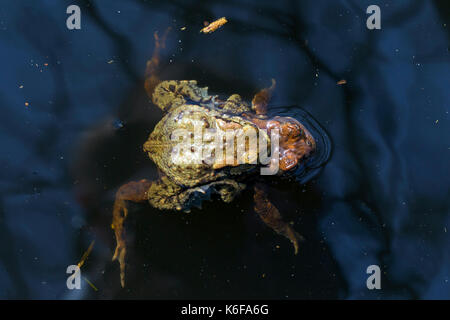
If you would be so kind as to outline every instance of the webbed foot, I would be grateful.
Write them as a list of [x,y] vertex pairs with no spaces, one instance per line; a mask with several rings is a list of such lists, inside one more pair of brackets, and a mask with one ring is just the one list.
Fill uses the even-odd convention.
[[302,236],[293,229],[291,225],[283,220],[277,208],[269,201],[266,193],[261,185],[256,185],[254,189],[255,189],[254,197],[255,203],[255,210],[258,214],[264,223],[271,228],[276,232],[284,236],[290,240],[294,247],[294,253],[297,254],[299,249],[299,242],[305,240]]
[[139,181],[130,182],[120,187],[116,194],[113,212],[113,220],[111,226],[115,233],[117,245],[113,256],[112,261],[118,260],[120,265],[120,272],[121,286],[124,287],[125,283],[125,268],[126,246],[126,241],[125,243],[126,236],[124,226],[125,219],[128,215],[128,210],[126,201],[143,202],[147,200],[147,192],[152,182],[144,179]]
[[160,82],[158,75],[158,69],[160,62],[160,50],[165,48],[165,44],[166,38],[171,29],[169,26],[166,30],[161,38],[159,36],[157,31],[154,33],[155,45],[154,51],[151,59],[147,62],[145,74],[145,84],[144,84],[148,97],[152,98],[153,93],[155,88]]
[[299,242],[306,240],[288,224],[287,223],[287,228],[280,234],[282,234],[290,240],[294,247],[294,254],[297,255],[299,248]]

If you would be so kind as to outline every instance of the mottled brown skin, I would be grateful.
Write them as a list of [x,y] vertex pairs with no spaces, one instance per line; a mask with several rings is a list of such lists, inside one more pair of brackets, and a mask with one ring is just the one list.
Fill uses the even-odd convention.
[[252,100],[252,105],[254,110],[257,115],[266,115],[267,111],[267,106],[275,89],[276,83],[275,79],[272,79],[272,84],[269,88],[265,88],[260,91],[256,94]]
[[[112,227],[115,233],[117,244],[113,258],[120,262],[120,275],[122,288],[125,284],[125,264],[126,250],[124,222],[128,214],[127,201],[140,203],[148,201],[153,207],[164,210],[178,210],[189,212],[192,206],[201,206],[201,201],[210,199],[211,194],[217,194],[223,202],[231,202],[246,186],[246,180],[250,175],[259,174],[258,164],[248,163],[225,165],[217,163],[207,164],[203,163],[184,165],[177,165],[170,161],[170,153],[174,144],[169,138],[172,131],[179,128],[192,130],[191,122],[202,123],[204,128],[233,129],[259,128],[267,130],[269,135],[263,136],[270,143],[270,131],[276,129],[280,132],[279,146],[280,152],[279,165],[280,175],[295,168],[297,164],[315,150],[315,141],[306,128],[294,119],[286,117],[276,117],[269,120],[266,115],[267,107],[276,84],[273,79],[271,87],[259,91],[253,99],[251,107],[236,93],[223,102],[216,96],[209,96],[207,88],[198,88],[196,80],[184,81],[159,81],[156,71],[160,60],[159,51],[163,48],[166,35],[161,40],[155,32],[155,50],[152,58],[147,64],[145,87],[154,104],[166,113],[144,144],[144,150],[155,163],[161,173],[160,179],[156,181],[143,180],[127,183],[118,189],[114,205]],[[263,185],[258,183],[254,190],[255,210],[265,224],[291,241],[297,255],[298,243],[302,238],[290,225],[283,220],[280,213],[269,200]],[[201,147],[208,143],[203,141]]]
[[[112,260],[120,259],[118,261],[124,261],[126,252],[125,243],[125,233],[124,222],[128,215],[128,211],[126,201],[131,201],[137,203],[148,201],[147,192],[153,182],[145,179],[141,179],[143,180],[130,182],[120,187],[116,194],[113,215],[113,221],[111,227],[115,231],[116,239],[121,239],[121,241],[117,241],[117,245]],[[125,264],[120,262],[121,278],[121,285],[124,286],[125,282],[124,275],[125,277]]]
[[253,118],[252,121],[260,128],[268,130],[268,135],[274,129],[278,129],[280,133],[279,146],[280,144],[280,155],[279,166],[282,171],[288,171],[296,167],[299,161],[314,151],[316,146],[313,138],[306,128],[300,123],[296,121],[289,121],[289,118],[283,117],[275,117],[272,119],[266,120],[258,118]]

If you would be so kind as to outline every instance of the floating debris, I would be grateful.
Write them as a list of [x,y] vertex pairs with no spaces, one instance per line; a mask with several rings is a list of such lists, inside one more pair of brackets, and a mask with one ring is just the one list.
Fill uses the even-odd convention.
[[111,64],[114,62],[114,61],[115,60],[111,60],[106,63]]
[[183,27],[179,29],[182,31],[186,30],[186,27]]
[[98,288],[90,281],[85,277],[82,278],[96,291],[98,291]]
[[28,107],[29,106],[29,102],[25,102],[25,106]]
[[93,248],[94,244],[95,244],[95,240],[93,240],[87,250],[83,255],[79,263],[77,264],[80,269],[88,257]]
[[199,31],[206,34],[211,33],[215,31],[221,27],[228,22],[226,18],[224,17],[221,18],[209,24],[206,23],[208,22],[205,22],[206,26],[202,29]]
[[21,89],[25,86],[22,85],[20,85],[19,88]]
[[340,80],[336,83],[339,85],[343,85],[347,83],[348,82],[344,79]]
[[[90,245],[86,251],[83,255],[80,261],[77,265],[80,270],[81,268],[85,262],[92,250],[95,243],[95,240],[93,240]],[[85,277],[82,278],[96,291],[98,291],[98,288],[90,281]]]

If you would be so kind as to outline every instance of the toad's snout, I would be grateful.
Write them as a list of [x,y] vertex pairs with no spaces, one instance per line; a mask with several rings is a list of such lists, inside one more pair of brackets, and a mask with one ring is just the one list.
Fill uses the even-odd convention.
[[257,118],[251,120],[261,129],[266,129],[268,134],[272,137],[272,131],[276,130],[278,131],[279,153],[279,167],[283,172],[288,171],[296,167],[299,162],[314,152],[316,145],[315,140],[306,128],[301,123],[294,119],[289,117],[278,117],[278,116],[268,120]]

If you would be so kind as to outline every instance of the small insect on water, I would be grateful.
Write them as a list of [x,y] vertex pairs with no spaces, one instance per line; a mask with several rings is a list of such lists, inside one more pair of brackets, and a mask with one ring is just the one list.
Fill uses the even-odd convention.
[[226,18],[224,17],[222,17],[209,24],[200,30],[200,32],[207,34],[215,31],[221,27],[228,22]]

